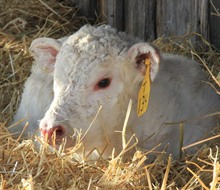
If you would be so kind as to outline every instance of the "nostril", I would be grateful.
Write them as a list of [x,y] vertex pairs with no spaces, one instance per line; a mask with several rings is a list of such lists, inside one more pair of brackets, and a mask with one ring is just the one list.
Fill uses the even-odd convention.
[[64,135],[65,133],[64,127],[60,126],[56,126],[55,129],[56,137],[60,137]]

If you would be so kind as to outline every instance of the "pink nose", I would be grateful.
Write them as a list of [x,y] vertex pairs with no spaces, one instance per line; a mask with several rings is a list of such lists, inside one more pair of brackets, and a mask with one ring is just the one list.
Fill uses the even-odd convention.
[[57,126],[56,126],[48,130],[40,128],[42,129],[40,129],[41,131],[42,136],[46,137],[46,135],[48,139],[52,139],[51,138],[53,134],[55,135],[57,139],[59,139],[63,137],[65,133],[65,131],[64,127],[63,127],[59,125]]

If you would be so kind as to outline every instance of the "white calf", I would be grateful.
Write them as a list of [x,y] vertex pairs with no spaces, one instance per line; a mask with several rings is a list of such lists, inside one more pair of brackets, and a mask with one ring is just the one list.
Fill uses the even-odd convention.
[[[118,153],[121,149],[121,133],[125,117],[129,100],[133,98],[133,104],[129,120],[128,119],[127,135],[128,139],[134,132],[139,141],[139,145],[149,150],[158,144],[162,143],[161,149],[169,144],[167,151],[175,156],[178,156],[179,146],[179,124],[168,125],[168,123],[178,122],[183,121],[184,127],[183,146],[190,144],[201,139],[216,127],[217,118],[211,117],[202,120],[203,116],[220,110],[220,102],[219,97],[210,86],[206,82],[207,80],[198,63],[190,59],[179,56],[162,54],[158,49],[147,43],[143,43],[122,33],[118,33],[109,26],[92,27],[88,25],[83,27],[77,32],[69,37],[62,46],[57,56],[54,73],[54,98],[52,103],[40,123],[41,134],[50,136],[55,132],[58,145],[63,136],[67,138],[67,147],[74,145],[75,138],[72,134],[77,130],[82,132],[83,136],[84,149],[88,152],[95,148],[101,152],[105,149],[106,156],[108,156],[114,146]],[[151,81],[151,89],[149,103],[147,110],[141,117],[137,116],[137,107],[141,108],[145,103],[146,97],[140,101],[138,106],[138,94],[146,74],[146,79]],[[93,121],[101,105],[102,108],[95,121]],[[151,64],[146,66],[146,62]],[[150,70],[148,75],[148,66]]]

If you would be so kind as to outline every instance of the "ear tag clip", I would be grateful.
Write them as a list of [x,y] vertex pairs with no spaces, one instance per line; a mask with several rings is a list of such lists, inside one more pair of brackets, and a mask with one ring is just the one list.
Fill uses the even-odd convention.
[[148,105],[150,93],[150,82],[151,84],[150,77],[150,60],[148,57],[145,61],[146,69],[146,73],[143,80],[141,87],[139,91],[138,97],[137,114],[139,117],[143,115],[146,112]]

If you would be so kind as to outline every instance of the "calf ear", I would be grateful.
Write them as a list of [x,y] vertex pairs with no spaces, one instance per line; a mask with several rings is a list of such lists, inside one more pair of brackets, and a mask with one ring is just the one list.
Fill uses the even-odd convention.
[[159,68],[160,56],[159,50],[152,46],[147,43],[140,43],[133,45],[128,51],[128,55],[135,64],[136,67],[144,76],[146,72],[146,68],[145,61],[146,59],[150,59],[150,77],[152,82],[155,78],[157,74]]
[[43,69],[44,69],[49,72],[52,72],[54,69],[54,64],[56,60],[56,57],[60,49],[62,44],[60,41],[50,38],[38,38],[34,40],[33,40],[29,49],[34,58],[36,63],[41,65]]

